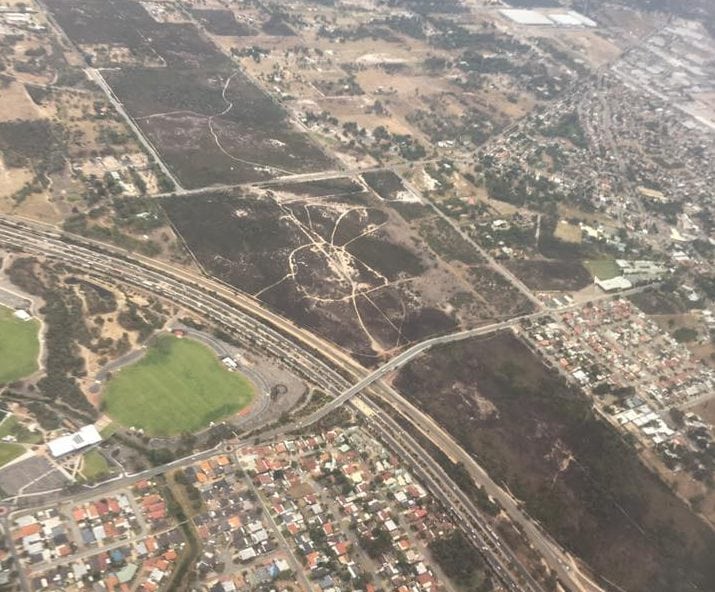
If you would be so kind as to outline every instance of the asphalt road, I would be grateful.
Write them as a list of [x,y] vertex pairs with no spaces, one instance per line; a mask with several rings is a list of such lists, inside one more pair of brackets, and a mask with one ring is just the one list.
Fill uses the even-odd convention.
[[[416,476],[425,484],[432,494],[448,508],[457,525],[480,552],[497,577],[511,591],[541,592],[543,589],[521,565],[513,553],[489,527],[485,526],[485,520],[476,506],[452,480],[432,457],[425,453],[413,439],[401,429],[397,423],[364,398],[361,402],[371,408],[371,413],[368,418],[370,426],[388,446],[411,465]],[[507,578],[506,574],[514,574]]]
[[89,78],[93,81],[100,87],[116,110],[125,121],[129,128],[133,131],[135,135],[160,168],[165,176],[175,185],[176,189],[175,193],[183,193],[186,191],[180,184],[175,176],[161,158],[157,151],[150,141],[146,138],[142,131],[126,111],[123,104],[115,95],[112,89],[106,82],[100,70],[93,68],[86,68],[85,72]]
[[[377,379],[373,377],[351,390],[349,381],[311,353],[300,347],[287,336],[268,326],[264,321],[241,311],[237,305],[230,305],[207,290],[200,278],[193,278],[199,286],[174,278],[171,274],[148,269],[123,253],[119,256],[87,248],[78,244],[67,244],[55,231],[17,226],[0,217],[0,244],[9,244],[29,253],[55,258],[67,265],[79,268],[87,275],[102,277],[103,281],[132,285],[171,300],[240,333],[253,336],[259,347],[280,358],[288,365],[320,385],[337,398],[327,407],[294,425],[290,424],[260,433],[263,439],[276,437],[319,420]],[[109,491],[140,478],[147,478],[216,454],[215,450],[201,453],[134,475],[121,477],[88,491],[87,495],[94,495],[99,491]],[[25,501],[41,506],[67,499],[74,499],[72,495],[53,495],[49,499],[36,496]],[[281,329],[287,328],[292,337],[300,338],[302,332],[286,321],[281,321]],[[331,363],[340,365],[343,353],[332,353]],[[308,333],[305,340],[311,347],[318,339]],[[332,347],[321,350],[324,355],[331,352]],[[350,360],[352,368],[364,371]],[[406,361],[409,356],[401,356],[398,361]],[[72,236],[72,241],[85,242]],[[412,355],[421,350],[412,350]],[[236,298],[236,304],[243,301]],[[250,308],[256,304],[250,301]]]
[[[254,299],[220,283],[173,266],[134,255],[117,248],[60,232],[54,227],[0,216],[0,242],[28,253],[54,258],[85,273],[115,284],[133,286],[171,301],[217,323],[228,330],[251,340],[256,347],[282,360],[284,364],[322,387],[335,397],[328,405],[296,423],[261,432],[262,439],[276,437],[318,421],[360,393],[374,386],[382,390],[386,386],[379,381],[386,375],[435,346],[508,328],[523,320],[548,315],[555,311],[545,310],[473,329],[433,338],[417,344],[401,353],[370,374],[342,350],[265,309]],[[212,455],[216,451],[207,451],[125,479],[132,481],[145,476],[158,474],[177,466],[183,466]],[[389,402],[399,409],[404,400],[401,396],[390,389]],[[552,553],[546,557],[551,567],[561,574],[558,562]],[[120,485],[116,479],[106,485],[112,490]],[[422,450],[419,455],[424,461],[430,456]],[[571,583],[566,571],[562,575],[565,583]],[[604,294],[593,301],[613,297]],[[573,583],[568,587],[578,591],[580,587]],[[583,306],[584,302],[564,308]]]

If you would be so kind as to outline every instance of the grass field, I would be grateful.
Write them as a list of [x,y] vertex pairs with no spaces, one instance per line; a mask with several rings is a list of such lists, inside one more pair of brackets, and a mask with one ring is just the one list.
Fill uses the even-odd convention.
[[16,444],[6,443],[0,443],[0,466],[3,466],[14,459],[22,454],[26,450],[21,446]]
[[100,434],[104,440],[106,440],[116,433],[120,428],[121,426],[115,422],[111,422],[104,427],[104,428],[100,430]]
[[613,259],[595,259],[593,260],[588,260],[583,262],[583,264],[593,276],[597,277],[601,280],[611,279],[620,275],[620,270]]
[[24,321],[14,318],[12,310],[0,306],[0,384],[7,384],[32,374],[38,367],[37,361],[39,350],[39,343],[38,332],[39,324],[36,320]]
[[228,371],[208,348],[198,342],[163,335],[151,344],[145,357],[135,364],[120,371],[109,380],[103,402],[105,412],[115,421],[127,427],[142,428],[147,434],[165,436],[197,431],[211,422],[233,414],[248,405],[253,396],[254,389],[248,380],[240,374]]
[[91,480],[106,475],[109,471],[109,467],[105,458],[96,450],[92,450],[84,455],[81,473],[86,479]]

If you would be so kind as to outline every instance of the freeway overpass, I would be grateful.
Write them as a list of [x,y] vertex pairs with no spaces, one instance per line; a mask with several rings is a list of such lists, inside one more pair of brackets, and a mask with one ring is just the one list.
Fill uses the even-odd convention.
[[[316,422],[377,378],[372,378],[351,391],[349,381],[311,353],[303,351],[298,345],[257,319],[239,311],[203,290],[173,279],[167,272],[157,275],[154,270],[146,268],[130,258],[113,257],[105,252],[96,251],[80,245],[65,243],[60,236],[8,224],[0,217],[0,242],[40,256],[50,256],[88,274],[103,277],[104,281],[134,286],[172,300],[181,306],[194,310],[219,323],[236,324],[239,331],[260,335],[264,345],[274,348],[285,356],[305,374],[312,375],[312,379],[324,387],[337,398],[326,408],[296,424],[290,424],[261,432],[262,439],[277,438],[297,428]],[[206,455],[215,454],[215,451],[208,451],[147,471],[147,476],[189,464]],[[43,501],[55,503],[68,497],[60,494]],[[122,482],[109,482],[105,487],[117,488]],[[143,475],[133,475],[122,479],[136,479]],[[406,361],[409,356],[401,356],[398,361]],[[418,349],[414,349],[407,355],[415,355]],[[91,494],[97,494],[102,489],[94,489]],[[383,374],[393,367],[388,365]],[[509,576],[505,573],[502,577],[508,580]],[[519,587],[510,586],[513,591]]]
[[[269,430],[262,434],[264,438],[279,437],[295,429],[315,423],[352,398],[372,387],[387,388],[380,381],[386,375],[433,347],[510,327],[522,321],[552,314],[549,309],[472,329],[436,337],[414,345],[401,353],[373,372],[368,373],[341,350],[262,308],[258,302],[228,287],[164,263],[147,260],[108,245],[61,233],[42,225],[23,225],[14,220],[0,217],[0,242],[37,255],[53,257],[90,275],[95,275],[113,283],[129,284],[167,299],[207,317],[219,324],[256,338],[259,346],[273,354],[282,356],[286,362],[326,388],[335,398],[328,405],[297,423]],[[390,395],[394,403],[399,403],[402,397],[393,391]],[[360,379],[352,386],[346,375]],[[601,295],[592,300],[606,299],[613,296]],[[581,303],[563,308],[577,308]],[[342,368],[338,373],[334,367]]]

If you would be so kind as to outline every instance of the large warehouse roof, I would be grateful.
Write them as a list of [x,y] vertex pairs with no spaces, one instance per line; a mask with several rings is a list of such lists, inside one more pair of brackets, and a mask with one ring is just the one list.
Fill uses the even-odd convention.
[[48,442],[48,446],[52,455],[58,457],[96,443],[100,442],[102,438],[94,425],[88,425],[81,428],[75,433],[57,438]]

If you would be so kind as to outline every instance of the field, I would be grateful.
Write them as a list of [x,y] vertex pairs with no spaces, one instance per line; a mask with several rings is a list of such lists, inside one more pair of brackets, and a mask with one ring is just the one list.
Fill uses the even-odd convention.
[[554,231],[554,237],[562,241],[570,243],[581,243],[582,239],[582,233],[581,228],[577,225],[571,224],[564,220],[560,220]]
[[22,321],[14,317],[12,311],[0,306],[0,384],[7,384],[25,377],[33,373],[38,367],[39,344],[38,331],[39,325],[36,320]]
[[578,261],[560,260],[511,260],[506,264],[512,272],[532,290],[543,291],[575,291],[585,287],[591,283],[591,275]]
[[13,460],[22,454],[25,450],[23,447],[15,444],[4,443],[0,443],[0,466],[2,466]]
[[125,69],[107,73],[107,80],[185,187],[192,188],[217,184],[234,184],[268,179],[284,174],[313,172],[331,167],[331,162],[307,135],[293,129],[285,111],[238,70],[228,66],[216,68],[206,68],[199,71],[186,69]]
[[211,422],[227,417],[246,407],[251,402],[254,392],[252,385],[240,374],[232,373],[225,369],[211,351],[199,343],[163,335],[151,344],[145,357],[135,364],[120,371],[109,380],[102,403],[104,410],[113,420],[127,427],[142,429],[149,435],[165,436],[200,430]]
[[715,564],[712,560],[715,533],[699,520],[659,479],[642,465],[630,445],[623,443],[613,429],[595,417],[588,400],[567,386],[510,332],[458,343],[435,350],[406,366],[397,376],[396,386],[443,425],[472,454],[497,482],[505,483],[526,508],[562,544],[620,587],[631,592],[684,592],[688,590],[712,590],[715,586]]
[[[499,284],[486,268],[470,265],[479,261],[478,255],[450,227],[435,226],[434,237],[427,241],[387,203],[367,192],[344,192],[345,183],[332,183],[338,194],[325,196],[326,188],[323,184],[272,187],[270,192],[204,194],[199,198],[167,198],[163,204],[173,224],[206,271],[254,296],[287,317],[333,341],[371,365],[411,342],[500,316],[509,300],[510,288]],[[495,287],[500,297],[493,300],[490,294]],[[415,224],[430,222],[421,218]],[[490,297],[480,294],[483,288]]]
[[584,262],[584,265],[593,276],[603,280],[611,279],[620,275],[620,270],[613,259],[602,259],[598,260],[588,260]]
[[83,456],[81,473],[84,478],[88,480],[96,479],[105,475],[109,472],[109,466],[106,460],[98,450],[92,450]]

